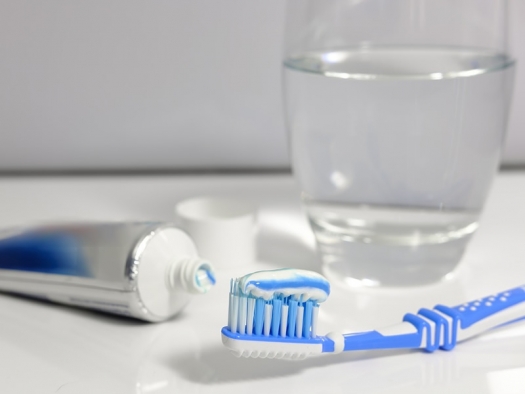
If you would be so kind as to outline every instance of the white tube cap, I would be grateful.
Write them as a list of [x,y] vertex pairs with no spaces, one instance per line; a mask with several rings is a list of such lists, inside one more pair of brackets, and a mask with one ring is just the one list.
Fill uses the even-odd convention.
[[179,202],[175,208],[175,213],[179,220],[182,229],[187,232],[196,244],[199,255],[213,263],[217,268],[227,268],[253,262],[256,256],[255,247],[256,223],[256,207],[249,202],[222,198],[200,197]]

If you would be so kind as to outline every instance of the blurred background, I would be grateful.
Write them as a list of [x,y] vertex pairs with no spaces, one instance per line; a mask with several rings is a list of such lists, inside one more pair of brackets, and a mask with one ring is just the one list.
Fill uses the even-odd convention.
[[[0,172],[131,171],[258,170],[288,170],[290,165],[281,99],[281,51],[285,5],[282,0],[158,0],[66,1],[2,0],[0,6]],[[511,0],[511,51],[518,59],[517,76],[503,166],[525,166],[525,112],[520,110],[525,104],[525,0]]]

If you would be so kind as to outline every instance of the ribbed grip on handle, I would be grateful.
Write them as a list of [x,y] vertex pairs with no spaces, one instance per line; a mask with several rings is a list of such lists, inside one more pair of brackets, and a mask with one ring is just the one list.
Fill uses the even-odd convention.
[[413,324],[421,335],[422,339],[420,347],[430,352],[432,352],[440,348],[443,350],[452,350],[455,346],[457,341],[458,323],[457,317],[452,316],[447,313],[449,308],[438,305],[432,310],[424,308],[419,310],[417,315],[409,313],[404,316],[403,321]]

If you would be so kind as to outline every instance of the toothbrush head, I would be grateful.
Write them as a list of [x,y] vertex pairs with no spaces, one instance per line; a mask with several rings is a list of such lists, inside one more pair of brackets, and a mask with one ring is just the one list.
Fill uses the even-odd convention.
[[290,269],[256,272],[237,279],[232,279],[230,283],[228,325],[222,329],[222,341],[236,356],[270,358],[303,359],[307,356],[333,350],[334,343],[329,338],[317,335],[319,304],[326,300],[330,292],[330,286],[327,280],[319,274],[309,271]]

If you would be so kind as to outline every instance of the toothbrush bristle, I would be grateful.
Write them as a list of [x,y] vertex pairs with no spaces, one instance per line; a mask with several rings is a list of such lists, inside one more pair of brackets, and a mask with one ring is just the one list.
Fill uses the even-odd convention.
[[293,295],[285,297],[281,294],[275,294],[271,299],[267,300],[244,294],[239,289],[239,282],[236,278],[230,281],[230,296],[228,319],[228,329],[233,333],[271,337],[306,339],[316,338],[319,304],[311,300],[303,301]]

